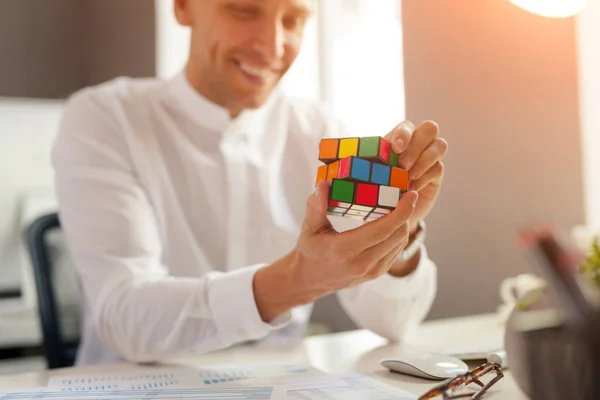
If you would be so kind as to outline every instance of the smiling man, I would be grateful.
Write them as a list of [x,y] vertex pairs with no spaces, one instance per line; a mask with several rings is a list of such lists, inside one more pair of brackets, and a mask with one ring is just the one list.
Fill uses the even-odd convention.
[[443,175],[442,162],[447,146],[434,123],[428,121],[416,127],[403,122],[386,135],[410,176],[412,190],[403,197],[394,213],[354,229],[332,225],[326,214],[328,185],[324,181],[314,187],[319,139],[328,136],[344,136],[345,130],[318,106],[292,99],[281,93],[276,86],[298,55],[311,5],[309,0],[174,0],[174,11],[179,22],[192,28],[190,55],[184,71],[172,80],[120,78],[79,92],[69,99],[52,155],[61,221],[82,288],[84,323],[78,364],[104,363],[123,359],[146,362],[191,351],[208,352],[249,341],[297,340],[302,337],[315,300],[334,291],[350,317],[359,325],[395,341],[402,340],[427,314],[436,292],[436,268],[418,239],[423,236],[423,221],[437,199]]

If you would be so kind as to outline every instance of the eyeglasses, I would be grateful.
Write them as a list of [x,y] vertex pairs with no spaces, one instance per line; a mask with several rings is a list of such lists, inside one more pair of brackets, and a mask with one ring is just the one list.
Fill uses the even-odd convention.
[[[504,376],[503,372],[499,364],[495,363],[486,363],[468,372],[449,379],[440,385],[423,394],[418,400],[426,400],[433,399],[440,395],[445,400],[463,398],[478,399],[494,384]],[[484,384],[481,379],[488,374],[494,372],[497,374],[490,381]],[[467,386],[473,383],[481,386],[475,391],[471,391]]]

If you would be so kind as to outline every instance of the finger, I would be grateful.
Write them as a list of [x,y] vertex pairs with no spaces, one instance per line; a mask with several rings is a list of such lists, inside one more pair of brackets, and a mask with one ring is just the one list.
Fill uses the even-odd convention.
[[364,265],[371,266],[360,272],[362,272],[363,277],[369,280],[379,276],[390,268],[393,261],[401,250],[408,244],[409,238],[409,231],[408,224],[404,224],[389,238],[385,241],[363,252],[359,258],[358,265]]
[[392,150],[397,153],[403,152],[410,142],[414,131],[415,127],[413,123],[409,121],[403,121],[391,130],[385,137],[392,145]]
[[446,154],[448,147],[447,142],[443,139],[438,137],[425,149],[409,171],[409,180],[418,180],[421,176],[438,162],[442,160]]
[[410,142],[400,156],[399,162],[401,167],[408,170],[412,167],[422,152],[438,137],[439,129],[437,123],[430,121],[426,121],[419,125],[413,134]]
[[383,217],[354,229],[345,232],[340,235],[340,238],[345,241],[345,245],[355,250],[361,251],[374,246],[384,241],[394,234],[399,227],[406,223],[413,214],[418,197],[418,192],[410,191],[402,196],[395,209],[389,214]]
[[303,224],[306,230],[312,234],[317,234],[332,228],[331,224],[327,218],[327,206],[329,186],[325,180],[320,180],[314,190],[314,191],[308,199],[306,203],[306,212]]
[[436,164],[427,171],[417,180],[410,182],[409,187],[410,190],[420,191],[430,184],[440,184],[443,178],[444,172],[444,167],[442,162],[438,161]]

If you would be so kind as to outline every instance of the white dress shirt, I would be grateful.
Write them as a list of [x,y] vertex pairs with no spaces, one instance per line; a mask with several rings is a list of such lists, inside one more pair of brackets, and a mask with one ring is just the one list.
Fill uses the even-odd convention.
[[[252,340],[297,340],[302,336],[312,310],[312,305],[298,307],[267,324],[260,319],[253,295],[252,282],[255,271],[282,257],[294,248],[304,215],[306,199],[314,189],[320,138],[327,136],[344,136],[339,124],[316,105],[292,99],[275,92],[265,106],[231,119],[227,111],[198,94],[182,74],[171,80],[121,78],[79,92],[69,99],[52,153],[60,217],[83,293],[84,326],[77,364],[113,362],[121,358],[144,363],[186,352],[209,352]],[[426,317],[436,293],[436,268],[423,249],[418,268],[409,277],[399,278],[386,274],[375,280],[337,292],[342,306],[357,324],[392,340],[400,340]]]

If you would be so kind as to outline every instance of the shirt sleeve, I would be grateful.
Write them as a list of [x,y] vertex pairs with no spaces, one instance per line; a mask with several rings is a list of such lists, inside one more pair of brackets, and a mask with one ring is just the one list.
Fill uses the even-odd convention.
[[421,245],[420,257],[418,266],[411,274],[405,277],[395,277],[387,273],[371,281],[365,282],[337,292],[338,298],[343,308],[352,320],[359,326],[372,331],[394,342],[399,342],[410,340],[416,329],[428,314],[435,298],[437,289],[437,269],[435,264],[428,256],[425,246]]
[[92,318],[98,335],[105,344],[127,360],[138,362],[147,362],[189,351],[206,352],[227,347],[240,342],[261,338],[290,322],[290,313],[283,315],[272,323],[264,323],[260,317],[253,294],[253,276],[264,264],[249,266],[229,273],[213,272],[201,277],[175,277],[170,275],[168,266],[162,264],[160,235],[156,223],[158,216],[149,201],[132,165],[125,140],[110,100],[93,92],[84,91],[75,95],[67,102],[58,135],[52,150],[52,161],[55,172],[55,184],[61,224],[65,233],[70,254],[92,314],[85,317]]

